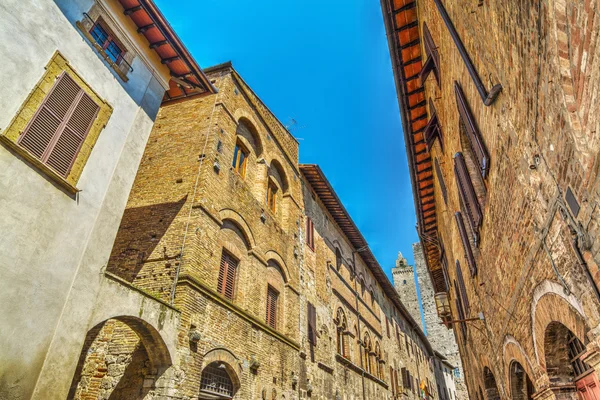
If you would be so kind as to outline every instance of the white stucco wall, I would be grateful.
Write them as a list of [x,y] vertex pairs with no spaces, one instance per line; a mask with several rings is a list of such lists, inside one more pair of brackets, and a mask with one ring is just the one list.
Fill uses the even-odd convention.
[[157,65],[158,72],[150,71],[147,59],[135,58],[129,82],[123,82],[101,59],[73,24],[94,3],[89,0],[0,0],[0,111],[0,132],[6,128],[28,95],[44,73],[44,68],[56,50],[60,51],[79,74],[114,110],[107,125],[100,135],[77,185],[81,191],[77,199],[68,196],[39,172],[5,147],[0,145],[0,317],[0,399],[30,399],[37,383],[36,399],[64,398],[72,375],[64,378],[69,369],[73,370],[91,320],[96,297],[104,278],[102,272],[107,262],[125,205],[164,90],[164,71]]

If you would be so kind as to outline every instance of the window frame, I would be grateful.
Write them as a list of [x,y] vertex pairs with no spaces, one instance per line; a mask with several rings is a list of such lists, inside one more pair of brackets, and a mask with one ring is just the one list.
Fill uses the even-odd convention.
[[273,179],[269,178],[267,184],[267,205],[271,212],[276,213],[277,211],[277,200],[279,189],[278,185],[275,183]]
[[[221,255],[221,259],[219,267],[219,273],[217,281],[217,292],[224,297],[230,301],[234,301],[236,296],[237,281],[240,261],[230,252],[223,248]],[[230,281],[229,276],[230,264],[226,263],[223,269],[224,262],[229,261],[233,261],[233,275]],[[231,297],[227,293],[227,287],[229,280],[232,286],[231,291]]]
[[306,236],[305,241],[307,245],[308,248],[314,252],[315,249],[314,244],[314,224],[311,218],[307,216],[306,217]]
[[439,53],[426,23],[424,22],[422,26],[423,35],[424,52],[428,59],[423,64],[419,76],[423,85],[432,71],[434,74],[438,87],[441,87],[440,64]]
[[278,311],[279,303],[279,299],[280,293],[277,289],[270,285],[267,285],[267,291],[266,314],[266,322],[272,329],[277,329],[278,325],[279,309]]
[[[127,51],[120,41],[115,36],[110,28],[106,24],[101,16],[99,16],[94,23],[91,28],[88,32],[98,46],[100,46],[110,59],[118,66],[120,66],[122,62]],[[106,38],[104,43],[100,43],[93,33],[96,28],[100,28],[106,34]],[[114,45],[120,50],[119,56],[114,59],[110,56],[114,56],[108,49],[112,43]]]
[[[243,178],[245,179],[247,170],[247,163],[248,157],[250,153],[244,144],[237,138],[236,143],[234,150],[234,155],[232,160],[232,164],[233,170],[237,173]],[[243,159],[240,161],[239,153],[243,154]]]

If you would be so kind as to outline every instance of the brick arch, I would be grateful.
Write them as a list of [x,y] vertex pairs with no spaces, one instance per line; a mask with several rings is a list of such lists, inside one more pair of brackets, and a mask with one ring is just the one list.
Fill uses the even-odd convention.
[[268,267],[268,262],[272,260],[276,262],[280,268],[285,283],[288,283],[290,279],[291,275],[287,266],[287,265],[283,259],[277,252],[273,250],[270,250],[265,253],[265,258],[267,261],[267,265]]
[[505,369],[505,381],[509,389],[511,386],[511,381],[510,377],[511,371],[511,366],[515,361],[519,363],[533,382],[535,376],[536,376],[534,367],[521,345],[512,335],[506,335],[504,340],[503,349],[503,353],[504,365],[509,367]]
[[271,175],[271,169],[274,169],[280,177],[282,186],[281,189],[283,194],[288,193],[290,187],[288,175],[289,175],[283,163],[276,158],[272,157],[268,164],[269,168],[269,175]]
[[243,371],[243,366],[240,360],[233,352],[226,348],[222,347],[210,349],[203,357],[201,372],[209,365],[215,362],[222,363],[225,367],[233,383],[236,390],[240,388],[241,384],[241,378]]
[[585,333],[587,330],[585,322],[586,318],[582,305],[572,293],[568,295],[564,293],[564,288],[559,284],[553,281],[545,280],[538,285],[534,290],[531,311],[532,336],[536,361],[541,368],[545,370],[544,342],[547,326],[553,322],[558,322],[564,325],[576,336],[583,342],[585,342]]
[[256,157],[260,156],[264,150],[264,145],[265,141],[262,133],[258,128],[260,125],[252,115],[244,109],[240,108],[234,111],[234,118],[237,124],[236,129],[236,136],[238,136],[237,131],[240,124],[244,124],[250,131],[254,137],[256,144]]
[[223,209],[219,211],[219,218],[224,222],[227,220],[229,220],[235,224],[240,229],[244,236],[250,248],[249,251],[255,248],[256,244],[253,233],[248,224],[245,220],[237,211],[230,209]]

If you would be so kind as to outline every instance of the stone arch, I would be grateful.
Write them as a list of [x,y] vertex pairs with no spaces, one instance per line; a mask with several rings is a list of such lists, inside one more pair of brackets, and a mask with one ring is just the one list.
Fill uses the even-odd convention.
[[237,211],[230,209],[223,209],[219,211],[219,217],[223,223],[221,227],[222,228],[225,221],[231,221],[239,228],[243,235],[244,239],[245,239],[250,250],[255,248],[256,244],[253,233],[248,224],[245,220]]
[[485,395],[484,400],[500,400],[500,395],[494,374],[492,372],[486,365],[483,371],[483,378],[485,391]]
[[240,384],[240,378],[243,372],[243,364],[239,358],[234,353],[228,349],[223,347],[217,347],[207,351],[203,357],[201,370],[203,370],[209,365],[216,362],[226,364],[228,369],[230,369],[232,381],[239,386]]
[[288,283],[290,279],[291,275],[287,266],[287,265],[283,259],[277,252],[273,250],[270,250],[265,253],[265,258],[267,259],[267,263],[272,260],[273,261],[277,263],[281,270],[282,275],[285,283]]
[[253,151],[258,158],[262,155],[264,148],[263,144],[264,142],[257,128],[259,126],[251,115],[244,110],[238,108],[234,116],[237,120],[236,137],[240,137],[244,139],[247,144],[245,145],[250,145],[249,150]]
[[140,318],[127,315],[119,315],[103,321],[97,324],[87,333],[67,398],[72,399],[87,397],[109,398],[116,400],[143,399],[148,392],[153,388],[155,383],[172,364],[172,359],[168,348],[160,333],[153,325]]
[[522,364],[518,361],[512,360],[509,365],[509,377],[508,381],[512,400],[531,400],[535,391],[530,374],[528,374]]
[[282,194],[286,194],[289,190],[289,181],[288,176],[284,167],[282,163],[277,159],[273,158],[269,164],[269,175],[275,182],[280,188]]
[[537,363],[543,369],[545,369],[545,358],[543,354],[540,354],[540,344],[544,343],[547,326],[554,321],[559,322],[566,326],[573,334],[583,341],[587,330],[585,322],[586,318],[582,305],[572,293],[568,295],[564,293],[564,287],[557,283],[548,280],[544,280],[534,289],[531,310],[532,335],[535,354]]
[[[535,371],[532,363],[519,342],[511,335],[506,335],[504,340],[503,349],[503,357],[506,365],[509,366],[516,361],[530,378],[535,376],[534,371]],[[506,372],[506,382],[508,382],[510,388],[510,367]]]

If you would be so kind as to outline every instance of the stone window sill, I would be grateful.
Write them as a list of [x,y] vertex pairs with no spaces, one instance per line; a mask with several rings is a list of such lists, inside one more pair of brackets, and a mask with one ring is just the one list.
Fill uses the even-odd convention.
[[4,135],[0,135],[0,142],[30,163],[41,173],[50,179],[59,186],[73,196],[80,191],[80,190],[70,183],[63,177],[51,168],[42,162],[36,157],[20,146],[12,141]]

